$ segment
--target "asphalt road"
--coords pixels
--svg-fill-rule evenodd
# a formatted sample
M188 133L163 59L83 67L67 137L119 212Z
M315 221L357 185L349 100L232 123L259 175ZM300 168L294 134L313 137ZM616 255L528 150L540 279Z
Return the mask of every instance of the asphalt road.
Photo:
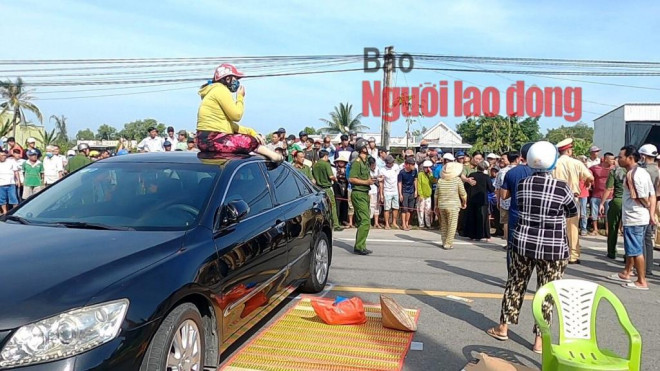
M326 296L359 296L366 302L378 303L380 293L388 293L404 306L421 310L417 331L412 342L423 343L423 350L411 350L406 359L404 370L460 370L477 353L482 352L512 361L540 368L541 356L531 352L533 319L530 300L526 300L521 311L520 324L510 326L508 341L502 342L489 337L484 331L499 322L502 295L506 278L506 258L503 239L494 238L492 243L474 243L460 238L456 240L453 250L443 250L438 246L439 234L434 231L371 230L367 247L375 252L369 256L352 255L355 228L335 234L333 256ZM658 308L660 304L660 277L649 278L651 290L646 292L626 289L607 279L607 275L617 272L623 266L622 259L614 261L605 258L605 239L601 237L582 237L582 265L569 265L565 278L586 279L606 286L619 297L627 309L632 322L641 334L643 343L642 370L660 370L660 318ZM627 355L628 339L618 323L612 307L605 302L599 307L596 326L599 345L623 355ZM249 334L222 356L224 360L249 340ZM294 298L283 305L264 322L272 320L294 303ZM528 288L530 295L537 289L534 276ZM557 327L555 315L553 326L556 340ZM660 267L656 267L656 274L660 275Z

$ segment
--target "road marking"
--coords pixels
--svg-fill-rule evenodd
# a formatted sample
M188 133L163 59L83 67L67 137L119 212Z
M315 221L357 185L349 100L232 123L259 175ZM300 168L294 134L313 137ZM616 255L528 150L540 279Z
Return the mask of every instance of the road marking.
M396 294L422 296L447 297L457 297L462 299L467 298L496 299L502 299L503 293L487 293L465 292L436 291L432 290L408 289L383 288L369 287L338 286L335 286L331 288L332 291L349 292L373 293L384 294ZM525 295L525 300L533 300L533 295Z
M473 300L460 297L452 295L447 295L446 297L450 299L452 299L458 301L469 303L473 302Z
M380 243L394 243L417 244L435 245L441 248L441 243L438 243L432 240L421 241L419 240L395 239L367 239L367 242ZM504 245L499 243L493 242L476 242L458 241L454 241L452 245L469 245L488 244L501 247L504 247ZM607 251L607 247L591 246L581 246L581 248L585 249L601 251ZM342 241L350 242L354 242L356 238L334 238L334 239Z
M422 244L433 244L438 246L442 245L431 240L425 241L414 240L400 239L367 239L367 242L372 242L376 243L380 242L383 243L404 243L409 244L407 243ZM350 242L354 242L356 240L353 238L334 238L337 240ZM452 244L457 245L470 245L473 243L467 242L456 241Z

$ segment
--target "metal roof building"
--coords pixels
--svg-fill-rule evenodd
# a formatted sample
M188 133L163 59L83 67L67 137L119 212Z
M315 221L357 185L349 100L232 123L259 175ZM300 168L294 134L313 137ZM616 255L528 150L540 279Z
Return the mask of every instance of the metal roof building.
M621 106L599 117L594 120L594 132L593 143L605 152L611 152L617 155L623 145L632 145L638 148L645 143L651 143L657 146L660 145L660 103L630 103Z

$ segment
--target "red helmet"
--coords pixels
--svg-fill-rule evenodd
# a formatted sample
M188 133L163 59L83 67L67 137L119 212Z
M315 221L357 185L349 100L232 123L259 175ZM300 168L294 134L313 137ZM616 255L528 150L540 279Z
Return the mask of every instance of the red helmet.
M227 63L223 63L215 69L214 76L214 81L218 81L227 76L234 76L240 79L245 76L244 74L237 69L234 65Z

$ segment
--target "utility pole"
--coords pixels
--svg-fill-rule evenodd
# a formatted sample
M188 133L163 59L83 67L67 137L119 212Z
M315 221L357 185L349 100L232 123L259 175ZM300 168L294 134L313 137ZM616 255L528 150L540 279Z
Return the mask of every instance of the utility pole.
M390 145L390 128L391 122L386 119L385 110L386 112L385 104L393 105L395 103L389 101L389 94L385 94L392 86L392 75L394 68L394 46L389 46L385 48L384 61L384 70L383 93L382 100L383 107L381 108L382 112L381 139L381 144L385 149L389 151ZM388 107L388 111L393 107Z

